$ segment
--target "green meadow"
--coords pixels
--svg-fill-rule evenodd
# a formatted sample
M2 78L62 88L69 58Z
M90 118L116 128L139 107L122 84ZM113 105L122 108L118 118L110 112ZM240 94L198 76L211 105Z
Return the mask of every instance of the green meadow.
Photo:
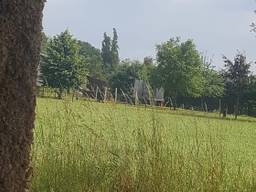
M34 134L34 142L32 152L32 164L33 168L32 191L37 192L165 192L178 191L190 192L247 191L256 191L256 120L252 118L241 117L236 121L231 118L226 119L220 119L217 114L208 114L199 112L179 110L175 111L150 107L125 105L110 103L99 103L82 100L77 101L46 99L38 98L37 105L36 128Z

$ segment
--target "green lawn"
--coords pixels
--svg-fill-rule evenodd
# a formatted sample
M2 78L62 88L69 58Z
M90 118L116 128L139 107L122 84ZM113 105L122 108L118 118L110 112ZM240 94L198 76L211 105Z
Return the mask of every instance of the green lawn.
M252 118L242 117L239 121L218 119L218 114L207 114L189 111L176 111L164 110L141 107L132 107L127 105L105 104L86 101L63 101L38 98L37 115L33 153L33 164L34 170L32 186L32 192L118 192L139 192L200 191L256 191L256 121Z

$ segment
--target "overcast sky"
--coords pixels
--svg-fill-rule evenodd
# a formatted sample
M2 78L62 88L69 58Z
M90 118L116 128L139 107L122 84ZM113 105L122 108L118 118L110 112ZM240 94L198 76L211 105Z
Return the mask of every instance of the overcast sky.
M223 54L231 58L236 54L237 50L245 51L248 56L248 60L256 60L256 34L251 33L249 25L256 17L253 12L256 7L256 2L253 0L74 0L70 1L64 0L48 0L44 13L44 31L51 36L56 34L68 28L75 37L88 42L100 49L104 31L111 34L113 26L118 30L120 51L121 58L128 58L141 60L146 56L155 56L155 45L167 40L171 37L179 36L184 40L189 38L193 39L199 51L207 53L209 57L213 58L214 63L219 69L223 64L222 59Z

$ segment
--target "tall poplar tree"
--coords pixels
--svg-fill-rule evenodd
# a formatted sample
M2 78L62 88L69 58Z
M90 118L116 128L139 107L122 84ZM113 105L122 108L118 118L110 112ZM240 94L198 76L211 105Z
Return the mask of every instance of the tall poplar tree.
M106 34L108 33L104 33L104 39L102 42L102 48L101 52L103 64L103 70L106 76L109 77L117 70L118 65L120 61L119 56L118 35L116 30L114 27L113 32L113 39L111 39L111 37Z
M113 70L116 70L118 65L120 61L119 57L119 53L118 38L117 30L114 27L113 32L113 38L111 47L112 59L112 66Z
M102 43L102 49L101 51L103 70L105 74L105 75L111 73L112 60L111 47L111 37L108 36L107 33L104 33L104 39Z

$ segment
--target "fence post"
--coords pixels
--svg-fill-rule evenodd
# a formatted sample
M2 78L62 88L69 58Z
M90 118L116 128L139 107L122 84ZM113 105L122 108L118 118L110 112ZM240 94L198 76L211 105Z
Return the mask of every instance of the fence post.
M96 95L95 100L98 101L98 95L99 89L97 85L96 91Z
M105 103L107 99L107 87L105 87L104 100Z
M173 106L174 107L172 98L170 97L169 96L170 110Z
M205 108L205 112L208 112L208 107L207 102L204 102Z
M43 87L43 89L42 96L45 97L45 87Z
M221 118L222 110L222 101L223 100L219 99L219 115Z
M120 89L123 95L126 102L127 105L128 103L128 101L126 96L122 89Z
M115 103L117 103L117 99L118 89L116 87L115 92Z
M138 105L138 93L136 89L135 94L135 105Z

